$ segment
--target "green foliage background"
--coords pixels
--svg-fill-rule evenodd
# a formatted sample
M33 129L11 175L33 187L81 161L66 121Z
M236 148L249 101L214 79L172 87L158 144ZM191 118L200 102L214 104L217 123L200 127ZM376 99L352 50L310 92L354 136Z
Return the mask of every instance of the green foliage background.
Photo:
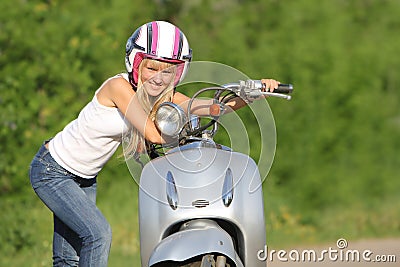
M0 3L0 266L50 266L52 217L30 188L28 176L29 163L42 142L64 127L92 97L94 92L107 77L124 70L124 48L127 37L140 25L151 20L168 20L178 25L186 34L194 51L194 60L214 61L230 65L255 78L271 77L296 85L293 100L289 103L274 99L268 99L276 120L278 143L274 164L264 186L268 241L273 246L336 241L340 236L348 239L400 237L400 187L399 172L400 130L399 87L400 0L254 0L250 1L234 0L146 0L95 0L45 1L5 0ZM137 215L137 186L131 178L123 162L114 157L99 176L98 204L113 227L113 244L109 266L139 266L139 249Z

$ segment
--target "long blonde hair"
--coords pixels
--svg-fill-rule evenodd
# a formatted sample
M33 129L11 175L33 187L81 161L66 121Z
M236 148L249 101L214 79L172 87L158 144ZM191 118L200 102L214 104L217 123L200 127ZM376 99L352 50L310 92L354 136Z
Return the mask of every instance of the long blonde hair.
M173 64L168 63L150 59L143 59L139 67L138 77L138 84L137 88L136 95L140 104L145 111L148 115L153 122L155 117L155 112L160 104L167 101L172 101L173 95L174 93L176 69ZM148 66L157 70L161 71L165 69L170 68L173 73L171 81L169 85L163 90L161 94L155 97L148 95L147 91L144 88L142 78L142 70L144 66ZM134 127L131 127L130 131L124 139L125 144L124 155L126 159L132 158L138 158L142 154L146 152L145 140L144 136Z

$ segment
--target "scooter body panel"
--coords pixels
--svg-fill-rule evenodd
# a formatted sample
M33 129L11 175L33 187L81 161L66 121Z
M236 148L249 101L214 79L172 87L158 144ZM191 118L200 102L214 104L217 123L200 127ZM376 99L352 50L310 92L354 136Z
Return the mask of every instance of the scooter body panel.
M139 191L139 218L142 266L149 266L149 260L155 248L166 238L179 231L178 227L186 222L197 219L208 219L220 222L231 227L227 232L234 235L235 248L244 266L265 266L265 262L260 261L257 257L257 252L265 247L266 240L263 201L261 181L257 166L251 158L244 154L213 148L204 148L204 147L179 151L154 159L145 166L142 172ZM171 190L171 180L168 175L172 176L175 190L176 208L168 200L168 195ZM224 201L224 196L227 192L225 186L228 179L232 179L232 187L229 192L232 197L231 201ZM175 246L180 246L176 241L168 243L171 251L175 251ZM192 246L203 246L198 243ZM204 235L208 232L204 230Z
M224 255L233 261L238 266L243 266L235 251L234 245L230 236L214 221L206 219L199 219L185 223L184 229L165 238L156 246L151 255L149 261L149 266L162 262L170 261L181 262L200 255L204 255L212 253L218 253Z

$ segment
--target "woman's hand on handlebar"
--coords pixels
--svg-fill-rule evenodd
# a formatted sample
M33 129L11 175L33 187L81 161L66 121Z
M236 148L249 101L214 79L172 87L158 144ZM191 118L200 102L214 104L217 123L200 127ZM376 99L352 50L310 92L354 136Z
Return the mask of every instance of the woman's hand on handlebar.
M261 79L261 81L264 85L263 90L261 91L266 92L272 92L276 89L277 89L280 83L280 82L273 79Z

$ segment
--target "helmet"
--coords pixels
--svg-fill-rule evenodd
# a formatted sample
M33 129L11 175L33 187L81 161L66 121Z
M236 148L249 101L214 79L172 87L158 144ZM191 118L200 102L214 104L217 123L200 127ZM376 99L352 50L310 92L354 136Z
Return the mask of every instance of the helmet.
M154 59L174 64L177 64L177 76L175 79L175 86L182 81L186 73L192 57L192 51L189 47L188 41L182 31L177 27L170 23L163 21L152 21L141 26L131 35L126 44L126 51L125 64L130 77L130 81L136 88L138 81L138 68L143 59L146 58Z

